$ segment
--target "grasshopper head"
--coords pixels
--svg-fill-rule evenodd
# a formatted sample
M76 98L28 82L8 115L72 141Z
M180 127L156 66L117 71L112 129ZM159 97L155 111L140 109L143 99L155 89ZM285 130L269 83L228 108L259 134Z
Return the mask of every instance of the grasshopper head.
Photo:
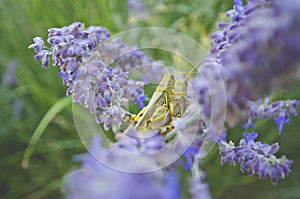
M166 89L170 89L170 90L174 88L175 83L174 76L172 74L168 73L164 74L164 75L161 81L156 89L157 91L162 92L166 90Z

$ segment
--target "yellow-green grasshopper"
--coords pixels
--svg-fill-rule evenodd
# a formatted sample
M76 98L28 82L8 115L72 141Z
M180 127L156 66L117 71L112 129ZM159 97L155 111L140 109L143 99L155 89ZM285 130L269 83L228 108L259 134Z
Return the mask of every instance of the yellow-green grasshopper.
M186 99L186 89L187 89L185 80L181 77L175 81L174 76L167 72L163 77L152 97L148 105L143 109L136 115L127 115L129 120L131 119L131 126L126 130L133 128L141 132L144 132L148 130L157 130L163 135L167 135L174 128L172 122L173 118L177 117L181 117L183 113Z
M153 113L147 121L147 129L159 130L160 133L165 136L166 135L174 129L173 123L173 119L179 117L181 117L184 111L186 100L186 92L187 88L185 79L181 77L176 80L174 84L174 88L171 89L171 92L166 92L165 95L166 95L164 104L161 106L157 107Z
M124 121L131 122L131 124L125 131L131 128L133 128L139 131L144 132L148 129L147 125L147 121L151 118L155 111L164 104L166 104L166 101L170 101L169 96L173 94L172 88L173 89L175 84L174 77L171 73L165 73L163 77L152 96L147 106L142 109L137 115L132 114L125 114L124 118L123 119ZM172 107L169 108L172 109Z
M187 91L187 84L186 80L191 73L192 75L194 67L188 71L186 76L181 75L184 74L179 70L177 77L175 82L174 80L174 85L168 91L164 92L165 96L165 100L163 104L155 108L155 111L151 114L149 119L147 120L147 124L146 129L158 130L163 135L166 142L171 140L174 136L167 135L174 129L173 120L175 118L181 117L184 112L186 107ZM178 54L174 53L173 57L178 69L180 69L179 65L184 67L186 70L188 67L187 62L183 62L183 59L178 59Z

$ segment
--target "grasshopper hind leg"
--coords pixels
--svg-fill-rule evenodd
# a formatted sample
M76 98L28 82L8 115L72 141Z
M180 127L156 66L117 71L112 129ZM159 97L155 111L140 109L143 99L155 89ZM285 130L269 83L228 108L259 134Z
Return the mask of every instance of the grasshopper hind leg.
M143 115L146 109L146 107L145 107L137 114L125 113L122 119L124 122L133 124L135 125L140 119Z

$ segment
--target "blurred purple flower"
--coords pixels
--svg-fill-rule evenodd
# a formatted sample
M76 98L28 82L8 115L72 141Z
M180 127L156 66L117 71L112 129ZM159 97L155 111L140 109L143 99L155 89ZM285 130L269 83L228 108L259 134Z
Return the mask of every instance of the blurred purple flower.
M140 95L134 103L135 104L137 104L139 108L144 108L145 106L144 102L147 97L147 93L146 95L141 96Z
M126 136L124 134L116 136L119 138L115 145L117 146L131 152L138 152L145 153L157 151L165 146L165 142L164 142L162 137L160 134L156 134L152 136L141 138L139 136L140 132L132 128L133 129L130 129L125 132Z
M218 26L220 30L217 31L211 34L211 45L210 56L216 60L221 61L221 55L231 46L239 41L241 36L240 28L247 25L247 23L251 17L256 15L260 8L268 5L268 0L248 1L248 4L243 6L243 2L240 0L234 0L234 9L226 12L227 17L231 18L233 20L230 22L219 22Z
M195 146L191 145L183 154L184 158L185 156L185 161L183 165L183 166L185 170L189 170L191 169L194 162L195 155L197 155L200 149L200 147L199 146Z
M212 198L210 194L209 187L208 183L205 183L204 181L205 175L204 171L200 171L197 176L195 176L191 177L189 184L189 192L191 196L192 199L210 199Z
M278 117L274 118L274 120L278 127L280 133L281 131L282 133L284 126L284 124L288 122L289 122L289 117L288 119L287 115L282 115L281 113Z
M2 76L1 79L2 77L2 83L7 86L9 87L16 86L18 82L16 74L16 70L18 65L18 61L14 59L10 61L7 65L6 70Z
M205 129L205 124L201 121L199 121L199 115L198 108L191 105L187 109L186 114L181 118L177 118L173 121L175 129L167 135L164 139L170 139L170 137L174 137L174 140L171 146L173 150L179 154L183 154L184 159L183 166L185 170L190 170L194 162L194 158L200 151L201 147L203 143L203 132Z
M9 61L7 65L6 70L2 76L2 84L10 89L15 87L18 86L19 82L17 77L16 70L18 66L18 60L14 59L13 59ZM12 115L14 120L19 120L21 117L22 112L23 108L23 101L21 97L16 97L13 99L12 106L12 110L13 108Z
M278 126L279 131L282 132L285 122L286 124L289 120L291 114L292 115L296 116L297 114L297 107L299 106L300 102L299 100L284 100L286 101L281 100L270 103L268 98L267 97L264 101L260 100L255 102L249 101L248 104L248 110L249 118L247 124L243 127L247 128L247 127L252 125L253 127L253 119L268 119L273 118L276 123Z
M129 14L139 19L146 19L148 16L148 14L144 4L141 0L127 0L127 6Z
M157 74L159 70L164 69L164 66L158 62L153 60L142 51L136 46L129 46L124 43L120 37L115 37L105 42L102 42L99 48L99 51L102 56L103 62L104 62L110 65L114 65L121 68L124 71L129 72L133 71L140 76L144 83L148 83L152 80L157 78ZM162 72L164 71L159 71Z
M24 106L23 99L21 98L16 98L15 100L14 98L13 105L13 118L17 120L20 120L22 115L23 107Z
M288 1L278 0L249 0L245 6L240 0L234 0L235 5L233 10L228 11L227 16L231 18L232 22L220 22L219 25L220 30L211 35L212 41L210 55L199 69L206 73L206 69L202 69L205 65L211 68L217 68L220 72L225 85L227 102L227 109L226 122L230 127L236 125L242 116L249 116L248 121L245 127L254 126L251 115L254 110L248 104L255 100L258 106L260 98L264 98L277 88L282 86L287 82L295 78L300 65L300 61L295 53L300 49L297 37L300 33L300 26L294 24L299 24L300 3L289 0ZM192 84L196 90L199 90L199 102L204 105L204 114L209 115L211 106L207 89L205 83L195 79ZM275 115L270 118L276 118L276 123L281 131L284 125L288 120L290 114L279 114L277 110ZM218 93L217 88L212 87L211 94ZM206 82L210 83L212 78L205 78Z
M123 69L124 71L128 71L135 68L145 64L150 64L152 61L145 53L139 50L137 46L129 46L123 43L122 39L118 37L116 37L102 44L102 48L100 50L101 54L104 58L104 60L108 60L105 62L113 62L108 64L115 64L119 67Z
M124 161L126 159L108 148L104 148L100 146L101 141L99 136L93 138L91 147L88 154L80 155L83 162L82 168L69 173L65 181L65 190L68 198L72 199L91 198L97 198L140 199L180 199L180 185L178 175L173 172L164 173L163 171L158 171L150 173L141 173L137 174L125 173L112 169L102 164L98 159L99 158L98 154L106 154L111 161L120 161L120 164L139 164L139 167L149 167L149 164L155 164L154 160L151 161L151 157L149 157L149 162L140 162Z
M257 100L261 97L268 94L273 90L281 86L295 76L299 68L300 61L295 53L298 52L299 48L297 36L300 32L300 26L297 26L299 19L300 3L292 1L283 1L279 0L272 4L267 3L262 7L258 2L254 5L248 4L255 7L255 15L246 16L247 21L241 25L237 30L239 33L239 41L230 47L220 56L221 62L224 67L222 72L226 83L227 89L236 103L237 107L245 107L245 100Z

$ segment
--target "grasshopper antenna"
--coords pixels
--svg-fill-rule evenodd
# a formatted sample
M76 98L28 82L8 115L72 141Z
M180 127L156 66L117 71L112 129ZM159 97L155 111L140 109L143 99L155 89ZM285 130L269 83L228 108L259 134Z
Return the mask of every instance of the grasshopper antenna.
M175 49L175 52L173 58L173 62L174 62L179 75L180 77L183 73L181 70L181 66L179 65L182 65L180 62L179 56L180 58L180 53L178 53Z
M180 60L179 62L179 57L181 57L179 53L175 51L174 56L173 55L174 62L176 66L178 73L178 75L179 73L181 77L182 74L186 74L184 79L187 80L188 80L192 73L193 74L197 74L199 72L195 71L197 69L194 67L189 71L185 72L181 71L181 66L178 65L184 65L180 63L182 62Z

